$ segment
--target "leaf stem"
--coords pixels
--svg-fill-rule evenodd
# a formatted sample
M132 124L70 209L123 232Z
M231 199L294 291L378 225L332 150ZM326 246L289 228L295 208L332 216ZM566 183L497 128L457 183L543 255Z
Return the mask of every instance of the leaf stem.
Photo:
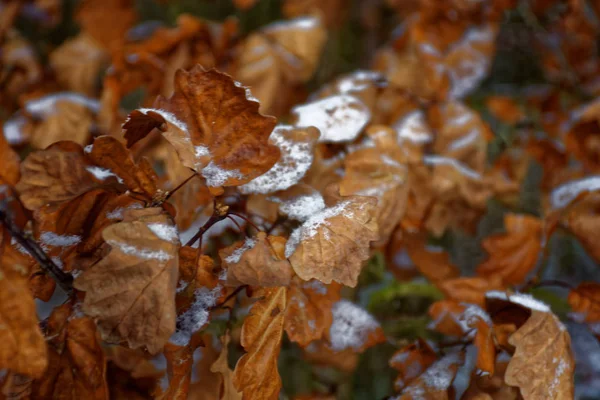
M199 176L195 172L183 181L176 187L172 190L168 192L164 199L165 202L169 200L172 195L174 194L186 184L193 178L197 176Z

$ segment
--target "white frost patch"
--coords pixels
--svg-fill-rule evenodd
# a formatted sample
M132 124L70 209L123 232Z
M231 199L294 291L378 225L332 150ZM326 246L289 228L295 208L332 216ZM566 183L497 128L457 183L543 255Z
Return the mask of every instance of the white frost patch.
M316 293L321 295L325 295L327 292L327 287L321 282L316 279L307 282L303 284L302 285L303 288L312 290Z
M286 244L285 253L286 258L289 258L294 252L298 244L303 241L313 237L317 233L319 228L323 225L327 226L329 223L327 219L343 214L352 219L353 214L347 214L346 207L351 203L348 201L343 201L333 207L324 209L304 222L301 226L295 229L290 236Z
M93 149L93 144L90 144L84 147L84 152L87 154L91 153Z
M3 130L4 136L7 141L10 145L18 145L24 143L26 139L22 131L23 126L26 124L27 120L24 116L17 116L6 121L3 126Z
M562 208L566 206L584 192L592 192L600 189L600 175L596 175L568 182L559 186L551 192L550 197L551 206L555 209Z
M77 93L65 92L61 92L31 100L25 103L25 110L33 116L40 117L45 117L51 115L56 112L56 102L65 101L82 105L88 109L96 113L100 110L100 102L96 100Z
M477 129L472 129L469 133L451 142L448 147L448 150L453 151L461 149L468 146L474 142L479 138L480 134Z
M477 180L481 180L481 175L475 171L467 167L463 164L456 160L451 158L440 156L431 155L423 157L423 163L427 165L446 165L452 167L462 174L472 179Z
M282 200L277 197L269 197L268 200L279 204L279 211L290 218L299 221L304 221L316 214L325 208L325 202L320 192L314 191L313 193L299 196L286 200Z
M294 29L307 30L315 28L320 25L320 20L315 17L301 17L290 20L278 21L268 25L263 30L267 31L289 30Z
M43 245L55 247L65 247L72 246L77 244L81 241L81 237L77 235L59 235L53 232L42 232L40 235L40 240Z
M10 244L18 251L22 254L29 255L29 252L13 237L11 237L11 241Z
M362 308L347 300L341 300L334 304L332 309L333 321L330 330L330 340L331 348L336 351L341 351L349 348L358 349L363 346L370 333L379 328L379 324L372 315Z
M195 290L195 299L189 309L177 318L177 327L176 332L170 337L170 342L176 345L183 346L188 344L193 334L204 326L208 321L210 308L214 307L221 292L221 286L217 285L213 290L203 287Z
M234 85L237 87L243 88L245 91L245 96L248 101L252 101L255 102L260 103L260 102L256 97L252 95L250 88L243 86L240 82L236 81L234 81Z
M385 76L379 72L364 70L358 70L341 78L336 82L335 87L340 94L353 94L369 88L373 84L379 85L383 82L385 82Z
M62 270L64 266L64 265L60 257L51 257L51 259L55 265L61 269Z
M487 325L491 326L492 322L490 317L487 312L477 305L465 303L460 303L467 308L458 316L454 318L461 328L464 334L471 332L469 336L471 337L475 336L475 331L473 327L477 320L480 319L484 321Z
M446 356L432 364L420 377L425 387L433 392L444 391L448 389L452 383L454 376L453 372L451 370L451 365L462 364L462 360L459 354L453 353ZM409 386L400 393L399 398L406 394L411 395L413 399L426 399L427 393L419 386Z
M486 292L486 298L505 300L525 307L534 310L544 312L550 312L551 310L549 306L541 301L532 297L531 295L521 293L507 294L506 292L498 291L490 291Z
M96 179L101 180L103 180L108 178L112 176L116 177L116 178L119 183L123 183L123 180L118 176L111 171L107 169L102 168L95 166L89 166L91 167L86 167L86 170L93 175Z
M189 135L188 127L186 123L178 119L174 114L167 111L160 109L146 108L142 108L137 110L146 115L150 111L158 114L162 116L164 120L171 124L180 130ZM129 116L125 122L125 123L129 120Z
M106 218L109 219L114 220L119 219L123 219L123 214L125 210L134 209L141 209L144 207L139 203L132 203L132 204L125 208L121 207L115 208L115 209L111 211L106 213Z
M242 256L246 251L251 249L254 248L255 244L256 244L256 240L249 237L247 237L243 245L238 248L227 257L226 257L224 261L229 264L233 264L239 262Z
M294 129L294 127L282 125L275 128L270 136L269 141L280 149L281 155L280 159L276 162L270 170L238 188L243 194L258 193L265 194L287 189L300 181L304 176L311 166L314 158L313 151L313 143L305 142L295 142L286 138L285 132Z
M198 145L199 146L194 146L194 156L198 158L210 155L210 151L209 150L206 146Z
M173 256L162 250L157 251L144 248L139 248L125 243L119 242L115 240L108 240L107 243L114 248L118 248L122 252L125 254L137 257L138 258L148 260L158 260L164 262L170 260Z
M294 107L292 111L298 118L296 125L301 126L315 126L320 130L321 134L318 142L345 142L354 140L360 133L371 117L370 111L366 105L356 97L344 94L327 97L310 103Z
M201 174L206 180L207 185L212 187L216 187L221 186L226 183L227 180L231 178L236 178L240 179L243 178L242 174L237 170L227 170L222 168L218 166L211 160L209 164L201 170Z
M401 143L404 139L416 144L425 144L430 142L433 140L433 136L425 121L425 117L422 110L415 110L393 124L392 127L397 131L397 140Z
M560 383L560 379L563 374L569 369L570 365L568 360L561 359L559 363L555 357L552 361L556 368L554 378L548 389L549 394L553 399L556 394L556 392Z
M163 240L173 243L178 243L179 239L178 231L176 227L170 225L158 223L152 223L147 225L150 230L158 237Z

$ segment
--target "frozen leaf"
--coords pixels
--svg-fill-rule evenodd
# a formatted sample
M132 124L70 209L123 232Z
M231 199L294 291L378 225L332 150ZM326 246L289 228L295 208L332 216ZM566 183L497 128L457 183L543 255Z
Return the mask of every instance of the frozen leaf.
M568 296L568 303L581 320L588 322L600 322L600 284L592 282L585 282L580 284L575 288L571 290Z
M342 299L335 303L332 308L332 312L333 320L327 336L331 349L338 352L351 349L359 354L368 348L385 340L384 332L377 320L364 309L347 300Z
M317 279L324 283L338 282L351 287L356 286L363 262L369 257L369 243L377 239L377 224L373 217L376 200L368 197L350 196L344 198L333 206L325 209L314 215L304 222L300 227L293 231L286 245L285 255L290 261L294 270L299 277L305 280Z
M223 381L219 398L225 400L242 400L242 394L237 391L233 383L233 371L229 368L228 361L228 352L229 336L227 333L223 338L222 349L217 359L212 365L210 369L211 372L221 374Z
M285 191L269 196L268 200L279 205L279 212L291 219L301 221L305 221L322 210L326 207L323 197L319 191L307 185L299 184Z
M389 361L390 366L398 371L398 376L394 382L394 387L396 391L400 391L423 373L438 358L435 352L425 340L420 338L411 344L404 347L393 354Z
M111 225L103 230L103 238L111 247L110 253L98 263L85 270L75 281L75 288L86 292L83 311L97 320L99 329L105 339L111 341L126 340L132 348L146 346L152 354L159 351L175 330L176 311L175 306L175 291L178 279L178 249L180 245L172 220L159 207L139 210L129 210L125 213L123 222Z
M517 348L506 370L505 380L507 384L519 387L523 398L536 400L549 399L574 399L574 371L575 365L571 349L571 341L569 335L564 326L553 313L534 310L527 322L509 338L509 343Z
M445 356L431 365L426 371L417 378L409 385L397 396L391 398L394 400L418 400L422 399L439 400L448 400L452 398L449 392L459 367L464 363L464 353L454 353Z
M567 182L554 189L550 194L550 203L553 209L561 209L566 207L583 194L600 190L600 176L590 176L578 180Z
M241 335L241 344L246 352L238 361L234 370L233 383L237 390L243 393L243 400L257 399L274 400L278 399L282 384L277 367L277 360L280 352L284 323L284 317L287 306L287 288L281 288L265 289L259 294L260 298L253 306L243 323Z
M23 374L36 378L41 377L48 365L48 355L45 341L39 329L35 303L32 298L26 280L16 277L10 278L0 270L0 368L10 370L16 373Z
M178 70L175 76L175 93L169 98L158 97L152 109L141 109L131 114L123 126L129 147L147 135L154 127L160 127L163 135L174 147L184 165L196 171L206 179L208 186L220 187L241 185L268 171L279 158L279 149L267 142L276 122L275 118L264 116L258 112L259 103L251 97L249 89L245 88L226 74L213 70L206 71L199 65L188 71Z
M506 214L504 220L506 233L492 235L483 240L482 246L489 253L489 258L478 266L476 272L478 276L487 277L497 275L501 276L505 284L521 284L535 267L542 247L542 224L540 220L529 215Z
M34 398L60 398L68 393L72 399L81 398L102 400L108 398L109 389L106 380L106 359L100 342L96 334L96 326L93 320L80 314L75 307L70 304L65 304L54 309L48 321L46 336L49 346L49 365L43 377L38 381L34 382Z
M339 300L340 294L340 285L335 283L326 285L317 280L313 280L305 282L296 277L293 279L288 291L288 305L285 316L284 327L289 339L304 347L313 341L321 339L326 331L330 328L332 321L332 305Z
M284 255L285 239L277 236L269 236L264 232L258 232L256 238L247 238L243 244L237 243L218 252L227 273L227 282L235 286L244 284L261 287L288 286L293 275L293 271L289 262Z
M277 146L281 152L281 157L270 170L238 188L243 194L259 193L264 194L287 189L298 183L304 176L311 166L313 161L313 149L319 136L318 130L312 127L304 128L295 128L291 126L279 125L273 131L269 139L270 144Z
M315 126L322 133L318 142L349 142L353 140L358 136L369 121L371 117L370 111L364 103L354 96L344 94L331 96L306 104L295 107L292 111L297 116L296 125L301 126Z

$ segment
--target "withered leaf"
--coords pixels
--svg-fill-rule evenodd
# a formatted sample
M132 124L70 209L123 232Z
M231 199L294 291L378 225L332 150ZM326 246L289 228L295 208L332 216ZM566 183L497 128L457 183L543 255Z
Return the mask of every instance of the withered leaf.
M389 360L389 365L398 371L398 376L394 382L394 387L397 392L401 390L424 372L438 358L435 352L425 340L419 338L418 340L398 350Z
M481 307L485 306L485 293L490 290L503 290L502 279L497 275L492 275L488 279L480 277L462 277L438 281L437 286L448 298L459 302L475 304Z
M152 109L141 109L136 113L131 114L123 127L126 131L125 136L130 146L148 134L160 122L167 125L162 134L175 148L183 164L187 167L195 170L206 179L208 185L216 187L241 185L268 171L279 158L279 148L268 143L268 139L276 123L276 118L264 116L258 112L259 103L252 98L248 89L241 86L228 75L214 70L206 71L198 65L189 71L178 70L175 76L175 93L169 98L158 97Z
M95 318L101 333L106 340L113 341L126 340L132 348L146 346L152 354L159 351L175 330L176 311L175 306L175 291L178 279L178 250L180 245L177 230L170 217L159 208L136 210L126 210L123 222L111 225L104 229L102 236L111 247L110 253L98 263L85 270L73 283L76 288L86 292L83 309L86 314Z
M378 236L377 224L374 215L377 200L371 197L349 196L344 198L332 207L327 208L312 216L299 227L293 231L286 245L285 253L297 275L304 280L317 279L324 283L338 282L351 287L356 286L363 262L369 257L369 246L371 241L377 240Z
M533 400L552 399L572 399L574 395L574 373L575 365L571 347L571 341L569 335L564 326L553 313L533 310L530 318L509 339L509 343L517 348L508 365L505 376L506 383L512 386L518 386L524 398Z
M238 361L234 371L233 382L237 390L243 393L243 400L263 399L268 400L277 400L282 385L280 376L277 367L277 360L280 352L284 323L284 317L287 306L287 288L281 286L280 288L264 289L256 295L262 297L251 309L242 326L241 343L246 352Z
M228 361L228 346L230 339L227 333L223 338L222 345L222 349L218 357L212 365L210 369L211 372L221 374L223 380L220 399L227 400L242 400L242 394L238 392L233 384L233 371L229 368Z
M20 175L20 159L17 153L11 148L1 129L0 132L0 157L3 161L0 165L0 184L7 184L14 185L18 182Z
M439 284L458 277L460 273L458 269L450 260L449 254L441 248L427 246L427 237L425 232L410 233L406 232L403 236L403 240L408 254L415 265L422 274L429 280L434 283Z
M574 312L578 313L578 317L585 322L600 322L600 284L592 282L585 282L580 284L569 293L568 298L568 302Z
M277 236L269 236L264 232L258 232L256 238L247 238L243 244L235 244L219 251L219 255L227 269L227 283L234 286L243 285L243 284L261 287L288 286L293 275L293 271L289 262L284 255L285 239Z
M26 280L15 276L9 276L0 271L0 327L0 368L7 369L19 374L24 374L36 378L40 377L44 372L48 364L48 357L46 344L38 325L38 320L36 312L36 306L30 293Z
M536 265L542 246L542 225L540 220L532 216L513 214L508 213L504 219L506 233L492 235L483 240L482 246L489 253L489 258L478 266L476 272L478 276L488 277L495 275L501 276L505 284L521 284Z

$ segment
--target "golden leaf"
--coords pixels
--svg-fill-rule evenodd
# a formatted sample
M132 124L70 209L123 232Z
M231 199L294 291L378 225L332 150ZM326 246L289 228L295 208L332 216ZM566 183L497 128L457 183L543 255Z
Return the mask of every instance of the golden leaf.
M11 278L0 271L0 324L3 328L0 332L0 367L21 374L25 374L35 378L42 376L48 364L48 355L45 341L39 329L35 303L32 298L26 280L15 276Z
M377 224L373 216L376 204L376 199L368 197L356 196L350 196L344 198L332 207L327 208L312 216L298 228L293 231L286 245L285 255L289 259L294 270L299 277L305 280L317 279L324 283L338 282L351 287L356 286L363 262L369 257L369 244L378 238L377 229Z
M222 383L220 399L225 400L242 400L242 394L237 391L233 383L233 371L229 368L228 361L228 346L230 338L227 332L222 341L222 349L217 359L215 360L210 369L211 372L221 374L223 382Z
M568 302L574 312L578 313L578 317L585 322L600 322L600 284L592 282L585 282L580 284L575 288L571 290L568 296Z
M460 271L450 260L449 254L441 248L427 247L427 238L425 232L415 233L409 233L405 232L403 239L406 250L412 261L424 276L433 283L440 284L450 279L456 278L460 275Z
M265 289L256 295L263 297L255 303L243 323L241 337L241 344L247 352L238 361L234 371L233 382L238 391L242 391L244 400L277 400L282 383L277 368L277 360L280 352L284 323L284 317L287 306L287 288L281 288Z
M11 148L4 135L3 129L0 129L0 157L3 161L0 165L0 184L6 184L15 185L19 181L20 175L20 159L17 153Z
M574 374L575 364L571 349L571 341L569 335L564 326L553 313L533 310L530 318L509 339L509 343L517 348L508 365L505 376L506 383L512 386L518 386L524 398L534 400L558 399L574 399Z
M452 353L444 357L430 365L425 372L411 382L396 398L399 400L417 400L425 398L429 400L448 400L452 398L449 392L453 381L459 368L464 362L464 353Z
M73 283L76 288L86 292L83 308L84 312L97 320L99 329L105 339L111 341L126 340L132 348L146 346L151 353L157 353L175 330L176 311L175 306L175 291L178 279L178 249L180 245L176 228L170 218L159 207L139 210L126 210L123 222L112 225L103 230L103 238L112 248L111 252L97 264L84 271Z
M501 290L504 288L501 277L497 275L491 275L488 279L480 277L462 277L450 279L445 279L437 282L437 286L445 295L447 297L458 302L475 304L481 307L485 306L485 293L490 290Z
M262 287L288 286L293 275L293 271L289 262L284 255L285 239L277 236L269 236L264 232L258 232L256 238L247 238L244 243L237 243L219 251L219 255L224 265L227 269L227 283L233 286L246 285Z

